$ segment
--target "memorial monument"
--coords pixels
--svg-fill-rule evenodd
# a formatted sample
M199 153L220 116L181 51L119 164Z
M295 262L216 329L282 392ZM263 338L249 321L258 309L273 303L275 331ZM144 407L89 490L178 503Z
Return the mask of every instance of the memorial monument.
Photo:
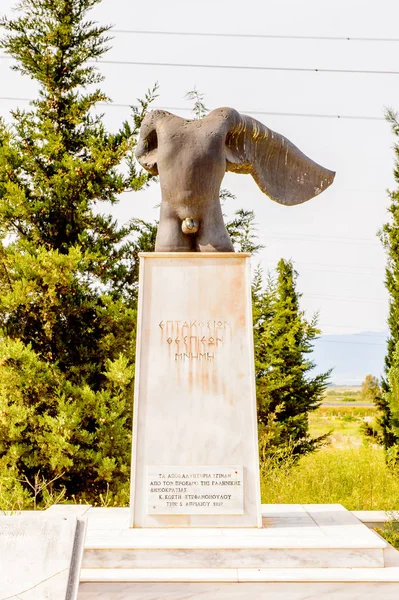
M143 121L136 152L140 164L151 173L159 175L162 199L155 253L141 254L133 444L131 509L131 527L261 527L260 495L249 254L235 254L224 224L219 198L220 187L225 171L251 174L263 192L277 202L287 205L302 203L326 189L333 181L334 173L315 163L284 137L270 130L259 122L230 108L219 108L200 121L189 121L163 111L152 111Z
M235 253L223 222L219 200L220 186L225 170L251 174L263 192L276 201L288 205L301 203L320 193L332 183L334 174L310 160L285 138L251 118L226 108L216 110L200 121L188 121L162 111L153 111L144 120L137 149L137 158L150 173L158 174L162 193L161 214L155 252L141 254L136 359L133 448L130 508L93 508L89 510L88 527L78 600L147 600L200 598L204 600L305 600L323 598L346 600L397 599L399 584L399 554L341 505L261 505L260 497L249 261L249 254Z
M271 130L258 121L231 108L220 108L214 110L201 120L187 120L161 110L152 111L144 118L136 151L136 156L141 165L153 175L159 175L162 197L159 224L155 252L195 251L208 252L233 252L234 248L225 228L219 199L220 186L226 171L252 175L261 190L274 201L289 206L303 203L324 191L333 181L335 173L315 163L283 136Z

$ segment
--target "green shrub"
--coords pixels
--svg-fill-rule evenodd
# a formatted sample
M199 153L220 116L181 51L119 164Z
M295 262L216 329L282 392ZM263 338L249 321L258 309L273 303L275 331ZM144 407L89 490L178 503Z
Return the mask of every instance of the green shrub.
M389 543L396 548L399 549L399 513L394 511L387 513L391 520L384 524L383 528L376 528L376 531Z

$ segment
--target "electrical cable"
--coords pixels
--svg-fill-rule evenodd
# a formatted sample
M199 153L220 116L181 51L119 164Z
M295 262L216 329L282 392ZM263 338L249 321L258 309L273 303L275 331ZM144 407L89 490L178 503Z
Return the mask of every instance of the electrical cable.
M289 117L312 118L325 118L330 119L353 120L386 121L384 117L380 117L363 115L343 115L308 113L295 113L270 111L248 110L240 110L240 112L245 114L277 116ZM135 106L134 104L116 103L109 103L99 102L97 106L102 106L106 108L131 108ZM152 109L183 111L192 111L192 108L188 107L160 106L153 106ZM35 100L34 98L0 96L0 101L14 101L31 102Z
M380 245L376 242L371 241L366 238L357 238L333 236L323 237L325 236L297 235L294 234L288 235L281 234L283 235L271 235L266 239L281 240L286 240L306 242L329 243L342 243L362 246L360 245L376 246L380 247Z
M187 36L200 37L245 38L256 39L311 40L323 41L378 42L390 43L399 42L399 38L379 38L343 36L311 36L291 35L269 34L256 34L234 33L212 32L189 32L167 31L141 30L129 30L111 29L109 33L124 34L147 35Z
M119 65L144 66L188 68L218 69L237 70L264 71L297 72L340 74L356 74L379 75L399 75L399 71L392 71L352 69L307 68L299 67L276 67L256 65L224 65L189 63L158 62L146 61L129 61L107 60L100 60L87 62L95 62L100 64Z
M361 330L361 332L349 334L345 334L348 335L355 335L367 337L372 337L377 334L385 333L385 331L374 331L376 332L371 331L370 333L365 333L366 330L367 332L367 326L362 326L364 327L351 325L333 324L319 324L318 322L317 327L321 329L325 327L335 327L339 328L352 329L356 328ZM329 333L325 335L341 335L339 334Z
M238 70L263 71L296 72L320 73L339 74L355 74L378 75L399 75L399 71L387 70L345 69L318 68L306 67L280 67L256 65L233 65L189 63L141 61L106 60L100 59L98 60L88 60L87 62L91 64L121 65L140 66L146 66L188 68L217 69ZM11 60L14 58L6 55L0 55L1 59Z
M386 346L386 344L385 343L371 342L359 342L332 340L319 339L318 342L319 343L345 344L364 345L382 346Z
M303 294L306 298L319 299L324 299L338 301L351 302L355 302L379 304L386 304L386 300L371 299L361 298L352 297L348 298L343 297L326 295L310 294Z

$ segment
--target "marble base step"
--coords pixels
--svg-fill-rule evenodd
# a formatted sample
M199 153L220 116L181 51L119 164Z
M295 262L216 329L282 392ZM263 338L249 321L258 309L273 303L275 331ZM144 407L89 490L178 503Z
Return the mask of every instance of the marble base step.
M384 551L387 567L383 568L350 569L346 568L316 569L312 568L288 569L82 569L78 600L159 600L193 600L199 598L203 600L318 600L326 598L330 600L397 600L399 596L399 553L390 546Z
M282 505L263 506L263 529L241 529L167 529L129 529L127 525L128 509L91 509L88 514L88 529L83 560L83 569L168 569L185 568L189 569L214 568L226 569L253 568L336 568L340 567L355 568L384 568L384 549L388 544L340 505Z
M397 600L399 596L399 553L340 505L263 505L263 529L128 529L128 509L90 509L88 516L88 527L78 600L186 600L199 598L206 600L319 600L328 596L328 600Z
M142 583L138 584L130 583L80 584L78 600L204 600L340 600L398 600L398 583L337 583L315 582L269 583Z
M209 569L82 569L80 583L146 583L150 582L157 583L177 583L222 582L226 583L261 582L275 583L280 582L297 582L307 583L311 582L366 583L395 583L399 586L399 566L383 569L376 568L364 569L332 568L327 570L311 568L293 569L278 568L272 569L219 569L215 568Z

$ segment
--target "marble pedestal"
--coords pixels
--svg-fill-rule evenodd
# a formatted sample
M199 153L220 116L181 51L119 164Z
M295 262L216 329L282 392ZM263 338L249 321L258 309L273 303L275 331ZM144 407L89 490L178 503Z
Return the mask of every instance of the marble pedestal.
M248 254L220 253L149 253L140 255L140 282L137 339L130 527L214 527L261 527L259 471L252 324L251 285Z
M399 553L340 505L262 505L263 528L232 529L201 528L197 529L179 528L169 529L129 528L129 510L122 508L94 508L89 510L87 534L78 600L161 600L184 600L200 598L207 600L318 600L326 598L330 600L396 600L399 596Z
M135 390L131 508L90 509L78 600L182 600L200 598L207 600L316 600L327 597L332 600L397 599L399 594L399 553L340 505L260 505L256 410L254 376L249 256L233 254L141 254L139 309Z

